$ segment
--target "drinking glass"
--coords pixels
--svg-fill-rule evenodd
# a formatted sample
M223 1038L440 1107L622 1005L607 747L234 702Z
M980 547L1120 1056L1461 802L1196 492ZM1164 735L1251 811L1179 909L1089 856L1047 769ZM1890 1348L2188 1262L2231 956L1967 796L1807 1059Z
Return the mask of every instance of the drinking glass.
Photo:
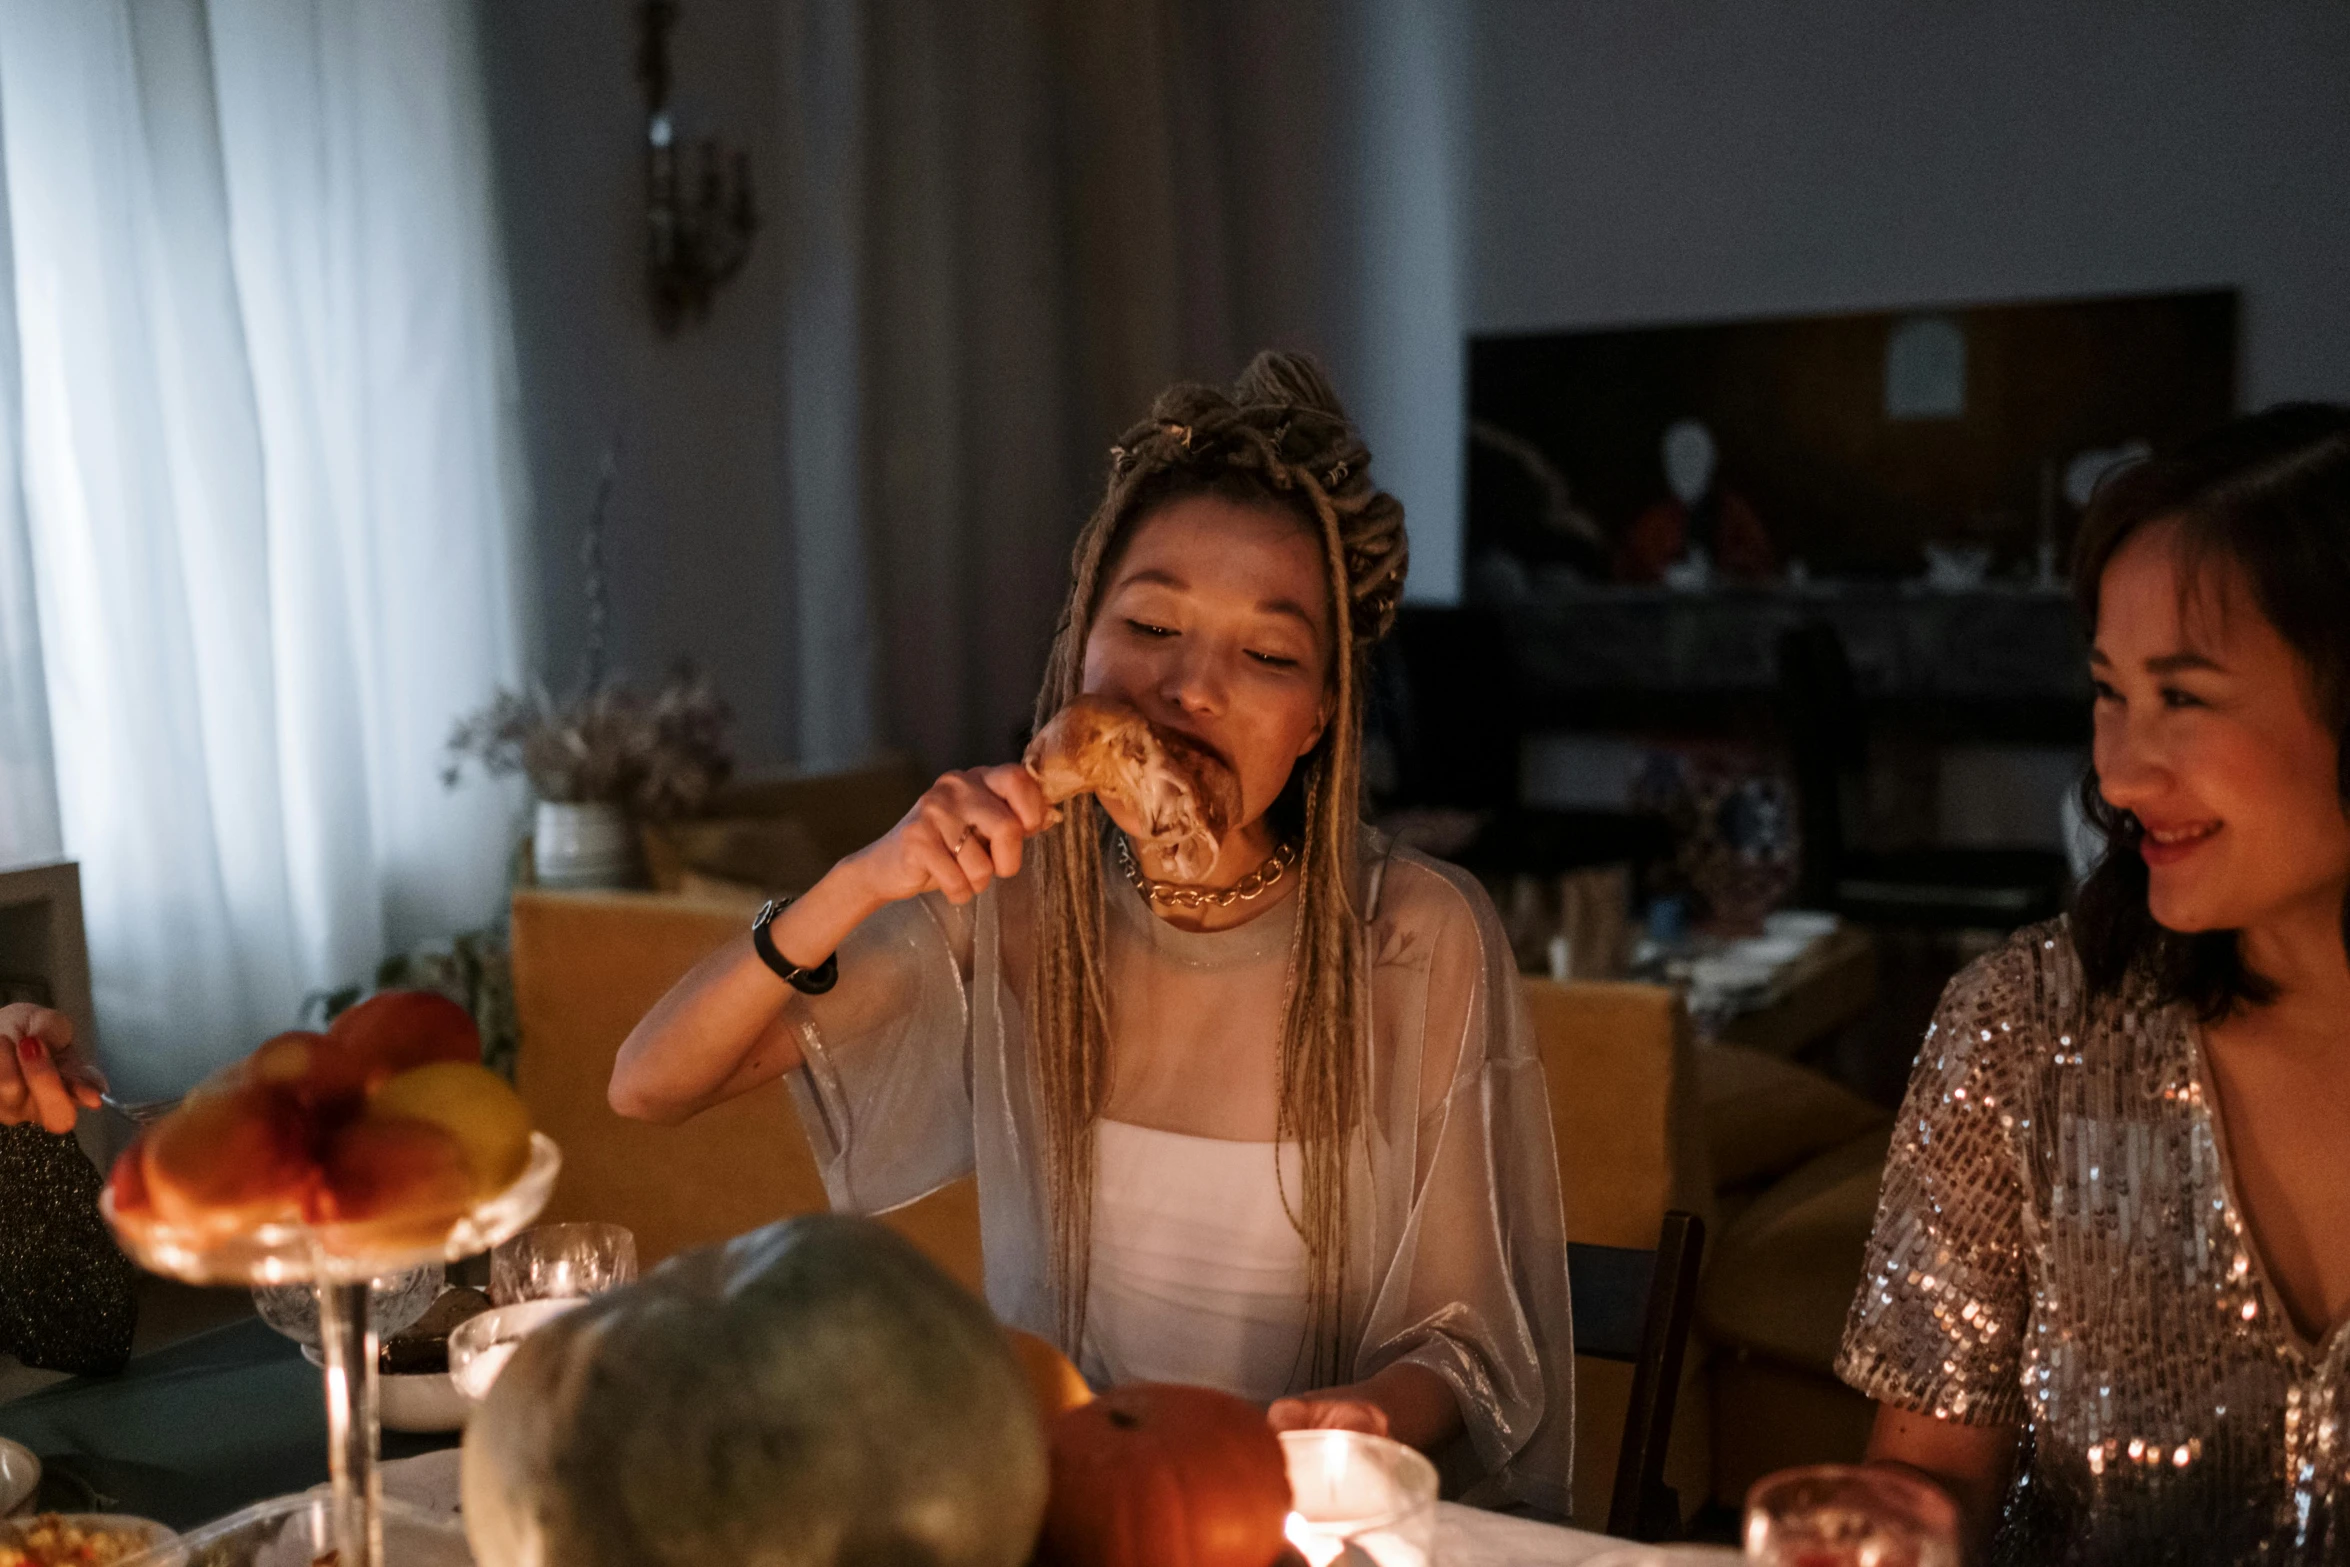
M1733 1567L1746 1560L1742 1552L1729 1547L1689 1544L1640 1544L1616 1548L1584 1560L1580 1567Z
M1957 1508L1946 1494L1925 1481L1885 1468L1835 1465L1790 1469L1763 1478L1747 1493L1745 1539L1748 1560L1762 1567L1957 1567Z
M369 1281L371 1319L379 1338L389 1338L420 1319L438 1297L445 1284L445 1266L438 1261ZM318 1296L313 1284L258 1285L251 1290L258 1314L274 1330L312 1351L321 1349Z
M490 1297L494 1305L503 1306L538 1300L579 1298L604 1293L632 1283L637 1277L636 1247L632 1232L616 1223L572 1222L533 1226L500 1243L491 1254Z
M1287 1526L1288 1539L1310 1567L1429 1567L1434 1560L1438 1482L1434 1466L1418 1452L1390 1439L1350 1430L1283 1431L1280 1436L1293 1495Z

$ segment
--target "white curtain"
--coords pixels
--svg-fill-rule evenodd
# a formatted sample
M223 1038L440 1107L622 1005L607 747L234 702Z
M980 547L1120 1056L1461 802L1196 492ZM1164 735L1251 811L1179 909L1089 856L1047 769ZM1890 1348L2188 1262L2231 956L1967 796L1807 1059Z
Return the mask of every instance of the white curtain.
M29 541L22 501L20 442L22 426L5 167L0 161L0 867L52 859L60 852L60 833Z
M0 152L5 152L21 409L21 475L64 851L81 861L103 1061L127 1093L171 1093L294 1019L306 991L364 977L389 947L491 918L501 893L514 799L493 789L441 790L436 754L452 720L517 672L513 386L471 14L463 0L71 0L0 0Z

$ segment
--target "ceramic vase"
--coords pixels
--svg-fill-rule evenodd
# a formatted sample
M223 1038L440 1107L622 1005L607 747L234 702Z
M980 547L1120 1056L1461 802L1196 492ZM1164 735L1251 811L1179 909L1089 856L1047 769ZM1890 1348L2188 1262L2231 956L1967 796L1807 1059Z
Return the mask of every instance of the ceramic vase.
M619 805L606 802L575 803L540 801L536 807L532 849L536 881L543 887L573 890L623 888L633 883L635 867L635 846L627 817Z

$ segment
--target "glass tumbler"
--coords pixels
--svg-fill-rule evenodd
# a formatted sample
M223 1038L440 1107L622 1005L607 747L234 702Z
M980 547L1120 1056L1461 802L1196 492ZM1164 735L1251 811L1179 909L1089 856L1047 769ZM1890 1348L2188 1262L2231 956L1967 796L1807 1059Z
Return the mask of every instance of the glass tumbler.
M371 1320L379 1338L389 1338L420 1319L442 1292L445 1282L445 1266L437 1262L369 1281ZM259 1317L277 1332L314 1351L321 1348L318 1298L314 1285L307 1283L256 1286L251 1290Z
M1747 1494L1744 1541L1749 1561L1763 1567L1958 1567L1957 1509L1949 1497L1930 1483L1888 1468L1824 1465L1786 1470L1763 1478Z
M638 1272L633 1232L615 1223L571 1222L532 1226L501 1243L492 1251L489 1297L497 1307L537 1300L582 1298L607 1292L634 1282Z

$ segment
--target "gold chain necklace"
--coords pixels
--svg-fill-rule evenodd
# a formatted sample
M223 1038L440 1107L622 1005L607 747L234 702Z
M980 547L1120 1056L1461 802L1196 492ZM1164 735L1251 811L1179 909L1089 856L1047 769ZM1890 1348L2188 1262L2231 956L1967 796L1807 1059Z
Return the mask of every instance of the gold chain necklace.
M1149 902L1183 909L1228 908L1237 903L1255 900L1279 882L1298 855L1295 846L1284 842L1258 868L1228 888L1209 889L1187 884L1155 882L1142 872L1123 833L1113 834L1115 851L1124 874Z

